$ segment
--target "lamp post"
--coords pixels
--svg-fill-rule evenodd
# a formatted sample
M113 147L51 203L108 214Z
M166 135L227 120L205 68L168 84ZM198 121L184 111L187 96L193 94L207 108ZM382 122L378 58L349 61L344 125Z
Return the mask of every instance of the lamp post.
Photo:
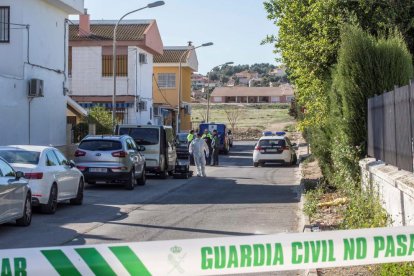
M112 55L113 62L112 66L113 80L113 85L112 108L112 121L113 127L115 126L116 118L116 65L116 35L118 26L121 21L127 16L131 14L147 8L152 8L164 5L166 3L163 1L157 1L152 3L151 3L146 6L132 11L127 13L120 18L116 24L114 29L113 36L113 57Z
M210 76L214 68L223 66L228 65L234 64L234 62L226 62L226 63L213 67L210 71L208 75L208 79L207 94L208 104L207 109L207 113L206 117L207 123L209 123L209 119L210 105L210 91L209 93L210 85Z
M191 51L201 47L206 47L211 46L214 44L211 42L207 42L209 43L205 43L196 47L192 47L188 49L180 56L179 63L179 82L178 97L178 101L176 117L176 133L179 133L180 131L179 118L180 120L180 109L182 89L182 72L181 74L182 66L182 60L184 56L185 56Z

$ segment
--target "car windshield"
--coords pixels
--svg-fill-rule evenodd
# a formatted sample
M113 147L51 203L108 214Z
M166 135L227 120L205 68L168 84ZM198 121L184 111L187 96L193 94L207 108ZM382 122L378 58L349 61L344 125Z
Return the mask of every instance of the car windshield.
M28 164L37 165L39 162L40 152L29 151L21 150L9 150L11 151L5 150L1 150L0 152L0 156L8 162L11 163L15 163Z
M130 136L134 139L137 144L142 145L155 145L159 143L159 129L157 128L129 128L131 129L125 128L121 128L119 134L121 135L126 134Z
M187 135L189 134L185 133L181 133L179 134L178 134L176 138L178 142L179 141L181 143L186 143L187 141Z
M284 147L286 144L284 139L263 139L265 140L260 140L259 145L259 146L264 147Z
M119 141L107 140L85 140L80 143L79 148L80 149L91 151L109 151L120 150L122 149L122 145Z

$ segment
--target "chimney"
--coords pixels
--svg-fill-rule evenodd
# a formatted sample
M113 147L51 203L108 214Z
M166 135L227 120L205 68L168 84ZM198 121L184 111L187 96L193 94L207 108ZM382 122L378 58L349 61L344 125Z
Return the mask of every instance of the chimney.
M88 36L91 34L90 27L90 16L88 13L87 9L84 9L84 14L80 15L79 20L79 36Z

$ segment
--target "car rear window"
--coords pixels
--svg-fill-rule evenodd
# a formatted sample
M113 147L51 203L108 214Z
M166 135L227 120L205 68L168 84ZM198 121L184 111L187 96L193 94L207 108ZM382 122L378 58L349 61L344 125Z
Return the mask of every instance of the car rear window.
M155 145L159 143L159 129L157 128L121 128L119 132L120 136L126 134L132 137L137 144L140 145Z
M183 143L186 142L187 142L187 135L189 134L183 133L177 135L177 139L178 141Z
M264 147L283 147L287 144L286 143L284 139L264 139L259 141L259 146Z
M91 151L108 151L121 150L122 146L121 142L117 141L109 140L85 140L87 141L82 141L79 146L79 150L80 149Z
M39 162L40 152L29 151L21 150L9 150L11 151L5 150L1 150L0 152L0 156L4 159L9 163L13 163L28 164L37 165Z

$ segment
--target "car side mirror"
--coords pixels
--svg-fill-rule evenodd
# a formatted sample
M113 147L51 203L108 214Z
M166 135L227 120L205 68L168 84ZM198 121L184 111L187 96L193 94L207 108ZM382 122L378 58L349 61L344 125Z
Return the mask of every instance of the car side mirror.
M141 145L140 146L139 145L137 149L139 150L137 151L144 151L147 149L143 146Z
M17 171L15 175L16 175L16 180L19 180L24 177L24 173L21 171Z
M72 160L70 160L68 165L72 168L76 167L76 165L74 161Z

